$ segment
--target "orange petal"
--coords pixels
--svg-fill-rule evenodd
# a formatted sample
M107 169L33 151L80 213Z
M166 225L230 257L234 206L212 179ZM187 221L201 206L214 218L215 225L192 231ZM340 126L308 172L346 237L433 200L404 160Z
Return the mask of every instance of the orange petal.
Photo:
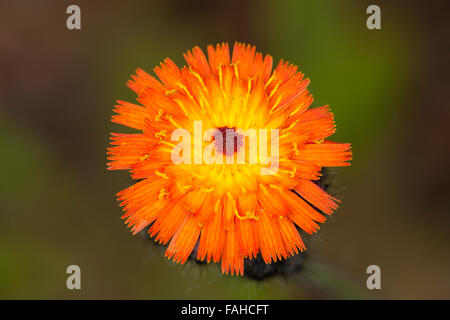
M170 240L177 230L179 230L181 226L188 214L186 210L179 205L174 205L173 208L167 210L159 215L156 220L149 229L149 233L151 237L156 236L155 240L163 244L165 244Z
M205 55L201 49L197 46L192 49L192 53L191 51L189 51L183 55L188 65L191 67L202 76L206 76L211 74L211 70L209 66L208 61L205 56Z
M300 149L298 154L293 157L293 159L303 160L307 162L314 163L320 166L330 167L347 166L351 164L346 161L352 160L352 154L350 150L351 146L349 143L333 143L326 141L319 144L311 143L313 144L306 144Z
M156 91L164 92L166 89L161 82L160 82L155 78L147 73L143 70L139 68L135 71L136 75L132 75L132 79L128 81L127 86L139 95L145 90L148 88L151 88Z
M221 65L229 65L230 63L230 59L229 48L227 43L223 43L221 44L217 44L215 49L212 45L207 46L208 58L211 70L214 74L218 74L218 67Z
M239 243L236 234L235 230L231 230L226 232L226 239L223 250L223 254L221 262L222 272L226 274L231 273L232 276L235 273L237 276L238 274L243 275L243 269L244 271L243 262L244 259L240 252Z
M209 263L212 259L214 263L220 261L225 240L225 230L223 225L222 205L220 201L219 204L214 209L214 213L211 220L203 227L201 234L197 259L202 261L206 258Z
M257 228L258 228L256 220L250 219L241 220L237 219L236 222L236 233L238 238L239 244L241 250L241 254L246 258L256 258L259 250L259 237Z
M161 65L154 68L155 73L168 89L173 89L177 88L177 83L181 82L182 78L181 75L180 70L176 64L169 58L167 58L160 64Z
M259 237L260 249L262 258L266 263L270 263L272 260L275 261L280 260L287 257L287 253L280 232L277 221L280 218L273 218L267 215L262 209L258 221Z
M108 170L129 169L136 163L142 160L149 153L156 141L155 139L150 136L143 134L124 134L112 133L111 138L111 143L112 147L108 148L107 154L109 155L107 159L112 161L108 163Z
M171 240L165 254L169 259L173 259L174 262L183 264L187 259L191 253L197 241L200 234L201 228L196 218L188 214L180 227Z
M330 214L338 208L338 204L335 202L339 202L339 200L333 197L320 188L318 185L311 181L301 179L299 183L295 188L295 189L300 195L317 208L328 214Z
M129 103L124 101L118 100L114 110L118 114L113 116L111 121L115 123L121 124L132 128L142 130L144 126L144 120L150 115L147 109L141 106Z
M290 219L283 218L278 220L279 226L280 231L283 242L289 255L293 255L298 253L298 248L301 251L305 250L306 248L294 224Z

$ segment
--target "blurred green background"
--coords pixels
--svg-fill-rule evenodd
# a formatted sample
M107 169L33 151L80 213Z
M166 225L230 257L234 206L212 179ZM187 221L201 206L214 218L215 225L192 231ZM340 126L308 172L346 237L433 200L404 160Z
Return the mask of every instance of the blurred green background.
M357 298L409 299L450 298L450 244L449 131L448 76L449 2L439 1L242 1L21 1L1 1L0 8L0 165L2 172L0 183L0 298L15 299L167 299L235 299L258 298L286 299ZM125 130L109 121L116 98L135 102L135 94L124 85L137 66L149 71L167 56L183 66L182 53L196 45L203 47L223 41L242 41L256 45L258 50L272 55L276 62L282 58L296 64L311 80L310 88L315 97L314 107L329 104L335 114L338 130L333 140L353 143L353 166L337 171L334 185L340 198L345 198L342 206L317 235L305 237L310 258L302 273L289 278L276 278L260 283L221 274L217 265L201 267L191 263L181 266L163 259L163 252L138 236L132 237L120 219L121 212L115 200L115 193L132 183L126 172L106 172L105 152L110 132ZM66 8L70 3L81 6L82 28L79 32L66 29ZM366 288L366 267L372 264L380 265L382 273L382 289L371 291ZM66 267L72 264L80 265L82 274L82 290L66 289ZM382 30L368 30L366 8L370 3L381 6Z

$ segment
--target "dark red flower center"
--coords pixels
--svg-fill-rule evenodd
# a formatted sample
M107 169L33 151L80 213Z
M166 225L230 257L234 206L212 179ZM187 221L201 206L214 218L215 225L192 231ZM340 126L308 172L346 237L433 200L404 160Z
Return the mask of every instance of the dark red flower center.
M222 154L229 156L233 155L233 154L238 152L243 143L244 136L236 131L236 128L222 127L217 128L217 134L221 135L222 145ZM220 139L217 139L215 135L215 142L216 142L215 146L217 150L220 150ZM228 143L228 148L226 147Z

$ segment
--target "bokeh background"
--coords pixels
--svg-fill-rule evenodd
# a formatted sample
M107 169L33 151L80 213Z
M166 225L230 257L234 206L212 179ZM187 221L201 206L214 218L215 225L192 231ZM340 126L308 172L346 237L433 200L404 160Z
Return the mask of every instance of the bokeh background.
M129 299L266 298L281 299L352 298L412 299L450 298L450 223L449 64L449 1L245 1L239 0L217 1L28 1L18 0L0 2L0 298L13 299ZM336 172L334 186L339 197L344 198L343 205L316 236L306 236L309 258L302 273L286 278L273 278L263 282L223 276L216 265L200 267L192 263L180 266L163 259L163 252L138 236L132 237L120 219L121 212L115 200L115 193L132 183L126 172L107 172L104 158L110 132L124 130L109 121L116 98L135 102L135 95L124 85L137 66L149 71L168 55L179 65L185 64L181 54L191 47L236 40L255 44L258 50L272 55L276 61L283 58L295 63L311 80L310 88L315 96L314 106L330 104L335 115L338 129L334 140L353 143L354 158L352 166ZM70 3L81 6L82 30L69 32L66 27L66 8ZM369 291L366 287L366 267L372 264L380 265L382 273L382 290ZM80 265L82 273L82 289L70 291L66 288L66 267L72 264ZM382 30L368 30L366 8L370 3L381 6Z

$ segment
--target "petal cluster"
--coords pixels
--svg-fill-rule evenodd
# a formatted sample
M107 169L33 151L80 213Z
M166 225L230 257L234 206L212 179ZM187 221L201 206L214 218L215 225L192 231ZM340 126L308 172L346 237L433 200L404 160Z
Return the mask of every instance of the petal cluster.
M260 254L266 263L286 258L306 249L298 230L311 234L316 232L329 214L337 209L339 201L322 190L314 181L319 179L323 167L347 166L351 157L350 144L332 142L327 139L335 132L334 116L328 106L310 108L313 98L307 88L310 81L293 65L281 60L274 69L272 57L257 52L253 46L235 43L231 56L227 43L207 47L207 53L196 47L184 54L187 65L181 68L168 58L153 70L157 78L138 68L127 85L137 94L138 105L118 100L112 121L137 130L134 134L111 133L111 145L108 149L108 170L128 170L137 183L118 193L118 199L124 211L123 217L134 235L149 225L149 234L158 242L167 245L166 257L183 264L194 251L198 260L221 263L223 273L243 274L244 259L251 259ZM204 129L227 128L279 130L279 168L274 175L261 175L262 160L254 164L175 164L170 156L175 144L170 137L174 130L182 128L194 133L194 121L201 121Z

